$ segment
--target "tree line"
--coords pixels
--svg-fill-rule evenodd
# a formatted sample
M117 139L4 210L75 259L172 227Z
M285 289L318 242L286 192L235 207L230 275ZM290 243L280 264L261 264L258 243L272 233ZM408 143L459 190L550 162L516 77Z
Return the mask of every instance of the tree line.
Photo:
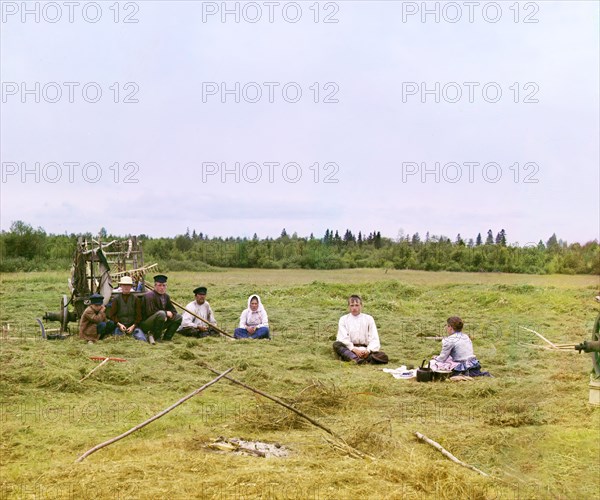
M145 235L137 236L142 242L146 263L158 262L164 271L197 271L211 267L315 269L368 268L404 269L435 271L497 272L541 274L600 274L600 249L597 239L583 244L564 242L554 234L546 241L521 246L507 244L507 235L503 229L496 233L490 230L473 238L464 238L459 234L453 239L440 235L400 234L394 239L382 236L380 231L354 233L348 228L343 233L328 228L323 236L300 237L295 232L290 236L284 228L278 238L259 238L255 233L252 238L228 237L210 237L202 232L187 229L186 233L170 237L155 238ZM0 272L68 269L71 265L77 238L81 236L107 241L127 236L110 235L103 227L98 234L47 234L41 227L36 229L21 220L12 223L9 230L0 232Z

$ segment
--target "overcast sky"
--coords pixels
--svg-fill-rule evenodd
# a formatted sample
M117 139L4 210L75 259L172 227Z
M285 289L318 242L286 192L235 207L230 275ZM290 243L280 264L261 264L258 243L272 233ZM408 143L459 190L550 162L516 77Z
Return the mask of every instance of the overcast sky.
M172 236L194 229L215 236L278 236L284 226L290 234L322 236L327 228L368 232L377 230L394 239L400 232L470 237L505 228L509 243L546 241L552 233L569 242L585 242L599 237L599 3L594 1L482 2L401 2L397 1L255 2L140 1L136 2L5 2L1 2L1 228L7 231L12 221L21 220L52 233L94 232L104 226L110 233Z

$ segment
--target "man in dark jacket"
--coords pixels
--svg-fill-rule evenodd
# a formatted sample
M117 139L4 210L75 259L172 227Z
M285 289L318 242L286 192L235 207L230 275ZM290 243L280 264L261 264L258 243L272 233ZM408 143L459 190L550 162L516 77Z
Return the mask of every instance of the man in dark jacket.
M154 290L148 292L140 299L140 310L141 322L139 326L148 336L148 340L150 344L154 345L156 341L170 341L182 322L182 316L176 310L170 300L170 296L166 293L167 283L167 276L161 275L154 276Z
M141 329L137 326L140 322L140 309L138 301L132 292L133 284L132 278L128 276L123 276L119 282L119 288L113 291L113 300L110 309L110 318L116 324L115 335L121 335L126 334L131 335L134 339L147 342L147 338Z

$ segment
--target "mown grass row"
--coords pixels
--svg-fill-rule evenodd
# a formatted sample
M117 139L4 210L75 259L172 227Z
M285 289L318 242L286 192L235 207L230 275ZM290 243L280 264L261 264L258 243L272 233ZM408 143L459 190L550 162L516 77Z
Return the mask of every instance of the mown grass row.
M554 353L526 346L542 342L518 326L530 326L559 343L587 339L598 306L593 304L596 282L590 277L550 277L543 283L532 277L498 275L496 281L471 275L426 273L343 272L339 274L303 272L230 271L199 276L178 273L170 276L170 292L177 301L185 303L195 285L209 286L209 299L221 323L234 325L249 293L260 292L272 320L273 341L233 342L221 338L189 339L176 336L174 342L153 347L127 339L111 339L91 346L74 339L51 342L38 341L34 318L53 307L67 287L61 274L3 275L0 322L12 324L11 339L1 340L2 373L0 377L2 444L0 449L1 491L6 498L47 497L194 498L458 498L591 498L598 492L599 410L587 405L590 359L575 353ZM484 367L495 376L471 382L426 384L394 379L374 366L352 366L336 361L331 350L339 316L345 312L345 297L356 291L365 297L365 310L376 318L383 346L393 366L418 363L439 350L439 342L423 338L436 335L448 315L460 314L473 334L475 350ZM77 464L73 461L85 450L142 422L214 377L205 366L222 370L234 366L232 376L288 402L343 436L349 444L377 458L373 461L353 459L331 446L323 432L282 407L224 380L149 426ZM293 451L285 460L245 457L211 451L205 446L220 435L281 443ZM413 431L423 432L460 458L493 475L489 480L448 461L438 452L414 440ZM77 381L97 364L88 357L95 355L127 358L126 363L109 363L82 384Z

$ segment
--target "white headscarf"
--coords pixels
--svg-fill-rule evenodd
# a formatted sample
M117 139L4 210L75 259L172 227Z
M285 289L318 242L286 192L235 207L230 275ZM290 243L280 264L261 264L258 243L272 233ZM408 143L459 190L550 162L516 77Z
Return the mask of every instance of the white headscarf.
M260 328L261 327L268 326L268 316L266 311L261 301L260 296L256 294L253 294L249 296L247 303L247 308L242 313L240 319L240 328L246 328L249 326ZM253 298L256 298L258 301L258 307L256 311L252 311L250 308L250 303Z

